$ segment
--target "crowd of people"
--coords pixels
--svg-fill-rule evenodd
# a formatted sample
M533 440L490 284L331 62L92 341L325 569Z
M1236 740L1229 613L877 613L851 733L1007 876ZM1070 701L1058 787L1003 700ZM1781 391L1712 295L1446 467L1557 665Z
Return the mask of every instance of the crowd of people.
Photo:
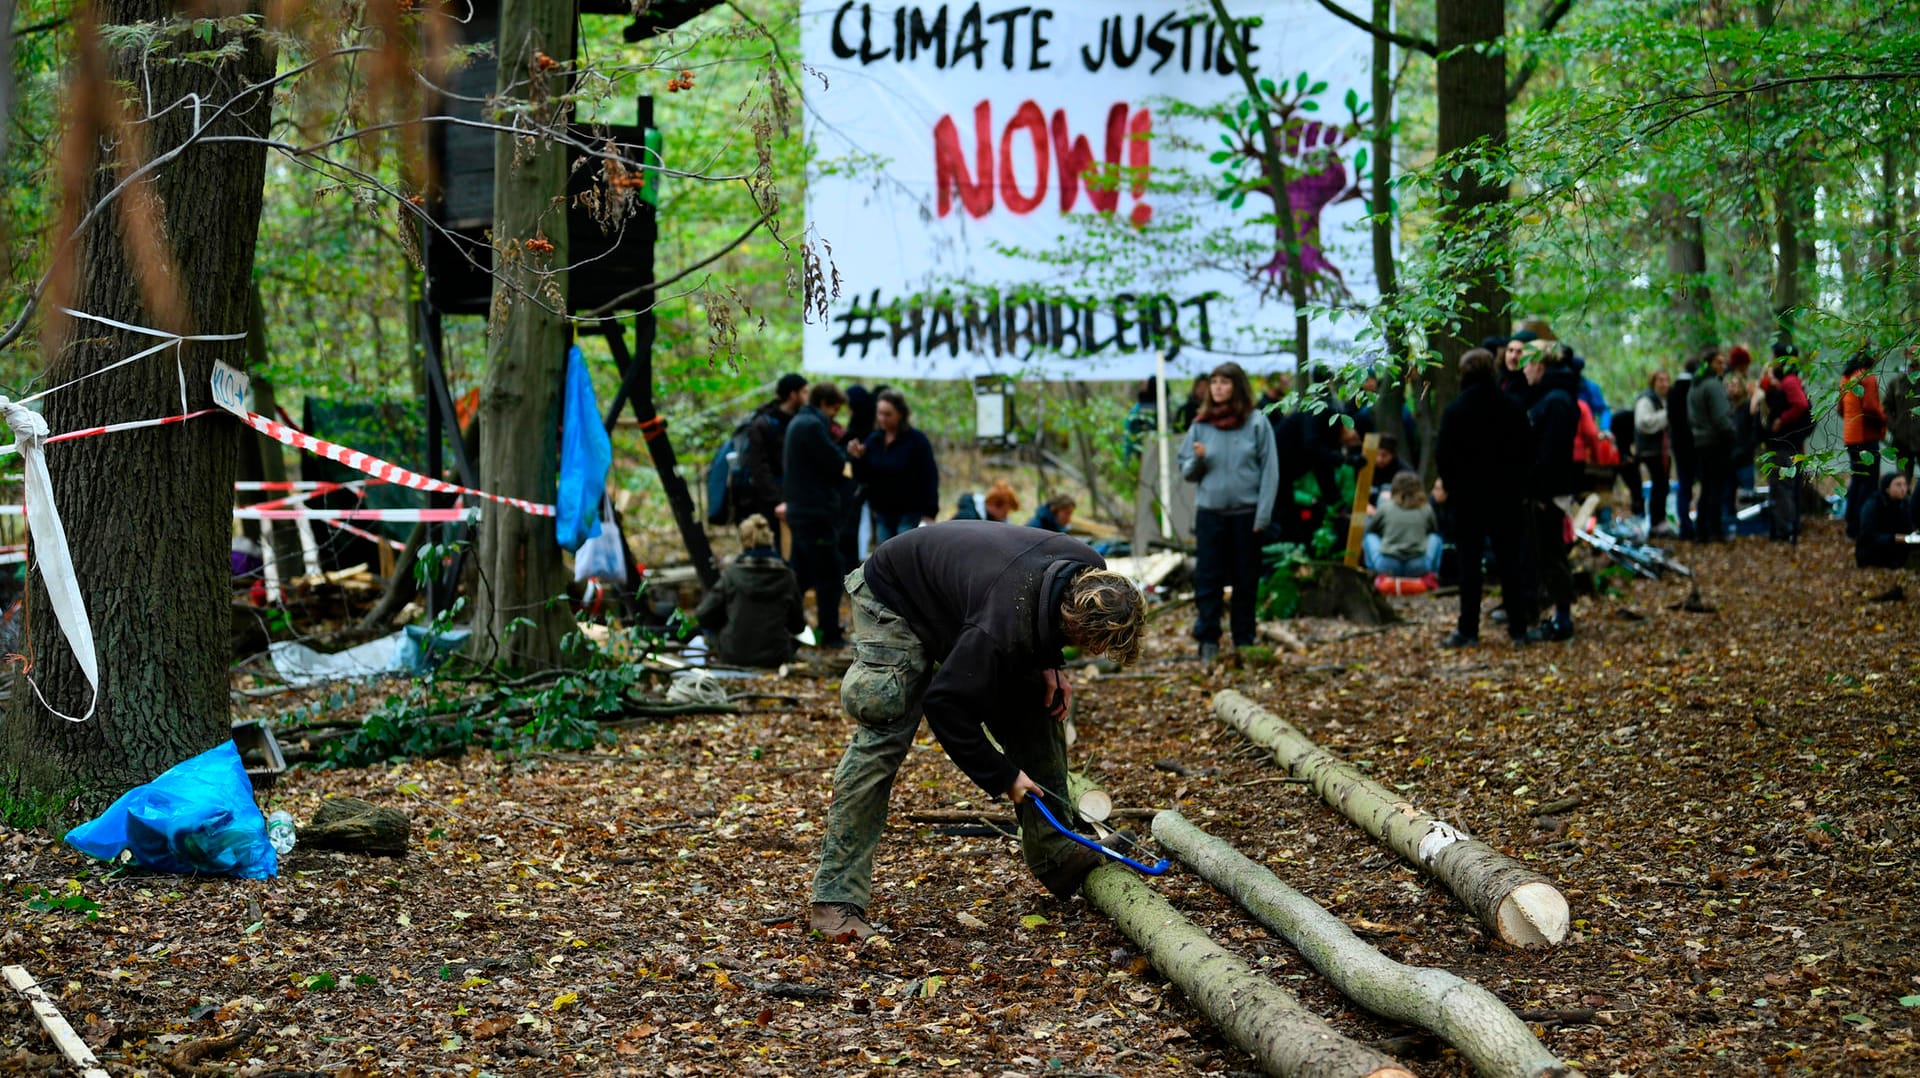
M1573 517L1587 494L1614 495L1620 485L1645 538L1715 543L1762 530L1774 543L1798 543L1804 516L1826 506L1809 481L1808 445L1816 420L1795 347L1777 343L1763 365L1745 347L1705 348L1674 372L1654 370L1627 407L1612 409L1577 351L1532 320L1514 336L1490 338L1460 360L1461 390L1434 432L1438 478L1429 492L1388 434L1378 439L1362 542L1363 563L1374 573L1435 588L1444 574L1460 587L1460 617L1444 646L1468 647L1478 643L1483 578L1489 561L1502 580L1503 605L1496 613L1515 642L1565 641L1574 634ZM1308 544L1315 533L1345 536L1350 504L1336 477L1343 466L1359 472L1362 437L1373 431L1377 381L1371 372L1354 400L1343 400L1329 371L1310 370L1297 393L1288 374L1269 375L1258 398L1240 365L1226 362L1198 379L1170 421L1180 436L1178 472L1196 485L1196 615L1191 632L1203 660L1218 655L1227 591L1234 596L1228 630L1234 646L1252 644L1262 553L1276 543ZM1904 368L1881 385L1871 352L1854 354L1843 367L1838 409L1851 473L1843 512L1859 566L1904 566L1913 528L1912 461L1920 456L1920 354L1909 347ZM1125 427L1127 455L1136 457L1155 428L1156 385L1140 385ZM1409 411L1399 426L1409 440L1420 435Z
M773 399L756 409L729 444L741 447L729 459L725 504L711 519L737 523L742 549L696 612L717 659L737 665L773 666L791 659L796 649L793 635L806 629L803 600L809 590L815 598L815 644L834 650L848 645L840 618L845 576L881 546L940 517L940 472L932 440L912 424L913 410L904 393L893 387L838 386L792 373L777 380ZM1021 505L1012 485L1000 480L985 491L960 494L952 519L1008 522ZM1059 493L1043 502L1028 523L1034 528L1061 534L1071 525L1077 501Z

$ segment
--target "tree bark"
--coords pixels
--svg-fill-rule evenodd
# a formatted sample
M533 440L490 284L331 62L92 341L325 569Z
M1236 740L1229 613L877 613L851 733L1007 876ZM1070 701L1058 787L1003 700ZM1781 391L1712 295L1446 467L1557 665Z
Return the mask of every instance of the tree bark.
M1382 385L1374 409L1375 428L1381 435L1395 437L1401 458L1410 459L1411 432L1404 429L1403 414L1411 372L1406 369L1406 342L1391 316L1397 285L1397 268L1393 246L1395 225L1392 212L1393 100L1391 42L1377 35L1373 39L1370 98L1372 125L1369 146L1370 181L1369 210L1373 217L1370 229L1372 259L1382 310L1389 312L1388 324L1382 327L1389 362L1381 373ZM1391 0L1373 0L1372 21L1377 27L1390 24L1392 13ZM1426 458L1432 451L1428 450L1416 464L1424 475L1433 475ZM1434 439L1422 438L1423 447Z
M1490 932L1503 941L1517 947L1557 944L1565 937L1570 919L1566 900L1547 879L1460 830L1425 814L1339 757L1315 744L1304 733L1234 690L1223 690L1214 699L1215 714L1265 750L1295 776L1309 781L1326 802L1412 864L1448 887Z
M1343 994L1373 1013L1425 1029L1454 1046L1486 1078L1539 1078L1579 1074L1548 1052L1524 1023L1488 990L1444 970L1403 965L1388 958L1358 938L1345 923L1222 840L1209 835L1176 811L1166 810L1155 816L1151 830L1160 844L1233 899L1263 925L1284 938Z
M1290 995L1214 942L1130 870L1113 864L1096 868L1083 887L1083 895L1144 951L1159 971L1180 988L1190 1001L1270 1075L1307 1077L1364 1076L1371 1078L1412 1078L1410 1072L1385 1055L1342 1036Z
M1431 392L1420 401L1424 428L1437 431L1441 414L1459 391L1458 359L1485 337L1505 334L1508 323L1508 259L1505 237L1493 217L1509 194L1500 182L1483 178L1471 159L1476 145L1495 152L1504 146L1507 134L1505 55L1499 44L1505 30L1505 0L1447 0L1436 4L1437 153L1442 160L1461 154L1467 167L1447 184L1454 191L1435 241L1441 245L1441 262L1474 266L1463 279L1457 325L1434 330L1429 342L1439 361L1431 369Z
M1670 307L1679 339L1685 342L1686 353L1691 355L1715 344L1719 340L1711 291L1706 281L1707 261L1703 222L1697 214L1690 214L1673 193L1663 191L1657 198L1656 213L1665 241Z
M497 46L500 99L526 103L527 113L516 118L517 133L496 136L493 227L495 279L488 361L480 407L484 438L478 467L486 490L551 503L557 490L558 425L569 333L566 273L550 270L568 263L569 243L565 196L567 152L535 127L562 130L567 119L564 99L573 46L573 6L556 0L503 0ZM568 583L552 520L496 505L484 513L477 533L472 653L481 662L497 662L514 669L540 669L562 663L561 640L577 626L564 596Z
M51 714L17 678L0 748L0 783L17 794L60 797L70 809L89 816L127 789L229 737L228 665L232 488L243 428L221 416L50 445L47 464L100 657L100 692L92 719L73 724ZM57 286L50 302L126 323L189 333L234 333L246 329L251 268L263 193L265 146L244 141L198 142L112 203L77 243L70 290ZM86 56L68 90L76 97L113 95L136 85L123 104L126 124L85 133L87 157L67 182L84 204L67 206L69 218L104 199L122 170L98 166L136 133L148 156L169 152L188 142L195 116L239 97L201 136L266 137L271 95L245 89L273 73L273 52L264 36L249 32L235 56L215 62L150 63L139 48ZM245 342L193 342L46 397L43 413L53 433L178 411L184 378L188 410L211 407L209 383L214 360L245 367ZM86 712L91 690L53 616L38 572L30 579L30 676L50 705L76 717ZM154 338L79 319L49 317L45 329L49 384L58 386L153 345ZM176 15L167 0L105 0L96 9L102 24L166 23ZM191 93L210 106L203 110L178 106ZM229 37L217 30L207 49L219 49ZM83 28L80 49L97 47Z

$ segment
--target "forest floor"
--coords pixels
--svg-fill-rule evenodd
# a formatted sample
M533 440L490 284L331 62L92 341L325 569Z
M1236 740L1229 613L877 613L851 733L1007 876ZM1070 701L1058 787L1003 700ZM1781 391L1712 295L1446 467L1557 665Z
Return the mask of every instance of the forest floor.
M1920 809L1915 806L1919 601L1870 603L1889 578L1854 570L1835 524L1820 524L1803 546L1680 547L1717 614L1673 611L1687 584L1634 582L1617 596L1582 600L1571 644L1441 652L1451 600L1397 599L1410 623L1364 636L1337 622L1294 622L1309 648L1262 669L1201 669L1175 613L1162 621L1137 675L1081 682L1075 764L1098 777L1122 807L1176 807L1327 907L1394 960L1451 969L1533 1017L1547 1047L1589 1074L1920 1073ZM396 861L295 849L275 880L190 879L112 872L39 834L0 831L0 957L29 966L113 1074L169 1074L162 1059L204 1039L244 1031L239 1043L176 1074L768 1074L1133 1075L1246 1074L1255 1068L1084 901L1054 902L1024 872L1008 838L907 821L907 814L987 803L925 738L897 784L871 914L887 931L865 946L808 938L803 916L834 764L848 732L831 680L790 678L751 683L801 700L780 712L692 719L625 730L604 753L423 761L363 770L295 771L261 799L306 820L326 795L357 795L412 814L414 851ZM1240 688L1431 812L1463 825L1561 883L1576 921L1563 946L1522 953L1492 942L1456 901L1347 823L1212 717L1212 693ZM1152 885L1225 944L1357 1040L1389 1043L1422 1075L1470 1073L1450 1049L1344 1001L1289 948L1179 867ZM0 1002L0 1072L47 1074L50 1045L19 996ZM1541 817L1539 807L1575 797L1574 807Z

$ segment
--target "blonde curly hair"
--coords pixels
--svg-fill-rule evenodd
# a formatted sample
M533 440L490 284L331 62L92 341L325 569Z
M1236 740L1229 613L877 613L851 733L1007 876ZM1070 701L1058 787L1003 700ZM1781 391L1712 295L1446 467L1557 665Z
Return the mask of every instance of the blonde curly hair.
M765 517L759 514L753 514L742 521L739 527L740 539L743 549L751 549L756 547L771 546L774 541L773 532L770 524Z
M1111 570L1090 569L1077 576L1069 587L1062 606L1061 625L1063 634L1069 643L1093 655L1105 657L1124 667L1139 659L1144 641L1145 600L1130 578Z

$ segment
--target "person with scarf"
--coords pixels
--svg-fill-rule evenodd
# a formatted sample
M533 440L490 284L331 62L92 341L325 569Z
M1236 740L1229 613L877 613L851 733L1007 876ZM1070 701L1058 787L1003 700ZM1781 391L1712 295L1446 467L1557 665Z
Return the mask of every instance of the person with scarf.
M1212 662L1218 655L1224 588L1232 586L1231 637L1236 648L1254 644L1260 557L1279 487L1280 470L1272 426L1255 416L1253 398L1245 371L1236 363L1226 362L1213 369L1207 382L1207 399L1182 441L1177 458L1184 479L1198 484L1194 530L1197 549L1196 580L1196 619L1192 632L1203 662Z
M1801 508L1807 489L1806 465L1800 458L1813 428L1811 403L1796 369L1798 356L1795 347L1786 341L1773 344L1774 360L1761 384L1770 418L1766 445L1769 489L1769 540L1775 542L1796 543L1800 532Z

